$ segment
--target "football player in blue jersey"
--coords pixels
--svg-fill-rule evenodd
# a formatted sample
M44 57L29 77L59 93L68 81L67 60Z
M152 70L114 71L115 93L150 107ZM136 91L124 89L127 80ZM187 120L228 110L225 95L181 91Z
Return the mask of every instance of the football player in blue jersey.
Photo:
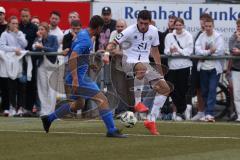
M91 99L96 102L99 108L99 112L102 119L107 129L107 133L106 136L109 137L125 138L126 136L119 131L115 126L111 109L110 109L108 100L104 94L100 90L96 83L89 77L88 78L87 73L89 66L89 59L90 51L93 46L91 38L97 35L101 32L102 27L104 23L102 18L96 15L91 18L88 28L80 31L72 45L72 52L69 54L68 69L69 70L65 77L65 83L66 87L70 93L68 97L73 101L64 103L57 109L52 113L48 115L41 117L44 129L48 134L49 129L53 121L59 118L61 118L65 115L75 111L78 109L79 103L81 103L83 99Z

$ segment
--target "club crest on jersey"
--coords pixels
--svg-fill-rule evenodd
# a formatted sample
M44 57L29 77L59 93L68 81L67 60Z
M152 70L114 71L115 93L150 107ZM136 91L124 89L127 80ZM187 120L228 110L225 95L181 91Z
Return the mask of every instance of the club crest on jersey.
M123 36L123 35L124 34L120 33L116 36L116 40L120 40Z
M134 39L137 39L137 35L136 36L135 34Z

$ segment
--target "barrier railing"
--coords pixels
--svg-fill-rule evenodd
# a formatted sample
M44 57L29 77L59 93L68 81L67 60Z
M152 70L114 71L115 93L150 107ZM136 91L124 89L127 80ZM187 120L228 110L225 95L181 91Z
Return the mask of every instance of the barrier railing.
M174 55L175 56L169 55L161 55L161 58L174 58L179 59L183 58L188 59L202 59L207 60L224 59L240 59L240 56L236 56L225 54L226 55L219 56L215 55L207 56L191 55L190 56ZM62 55L63 57L63 52L28 52L27 55L33 55L31 56L38 55L46 55L51 56ZM95 52L98 54L101 52Z

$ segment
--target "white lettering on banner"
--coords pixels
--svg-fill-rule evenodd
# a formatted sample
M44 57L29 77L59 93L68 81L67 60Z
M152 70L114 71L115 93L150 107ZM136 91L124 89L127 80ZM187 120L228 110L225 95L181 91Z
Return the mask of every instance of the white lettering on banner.
M225 45L226 51L228 48L228 41L231 35L235 32L236 28L236 21L240 16L240 5L224 4L179 4L167 3L149 2L145 2L125 3L120 2L115 4L114 2L107 5L112 8L112 14L114 19L118 19L122 18L126 20L128 25L136 23L137 16L140 10L146 9L151 11L152 16L156 23L156 25L160 31L165 31L167 27L168 16L173 15L183 18L185 23L185 28L192 33L194 37L200 29L200 23L199 18L202 13L209 13L213 17L216 30L218 30L223 36L225 41ZM92 14L100 14L102 8L107 4L99 2L94 2L93 7Z

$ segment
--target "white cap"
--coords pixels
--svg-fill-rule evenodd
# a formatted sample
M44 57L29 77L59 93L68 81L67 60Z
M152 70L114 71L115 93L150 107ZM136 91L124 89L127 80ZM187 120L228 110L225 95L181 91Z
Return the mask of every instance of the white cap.
M0 7L0 12L2 13L6 13L5 8L1 6Z

